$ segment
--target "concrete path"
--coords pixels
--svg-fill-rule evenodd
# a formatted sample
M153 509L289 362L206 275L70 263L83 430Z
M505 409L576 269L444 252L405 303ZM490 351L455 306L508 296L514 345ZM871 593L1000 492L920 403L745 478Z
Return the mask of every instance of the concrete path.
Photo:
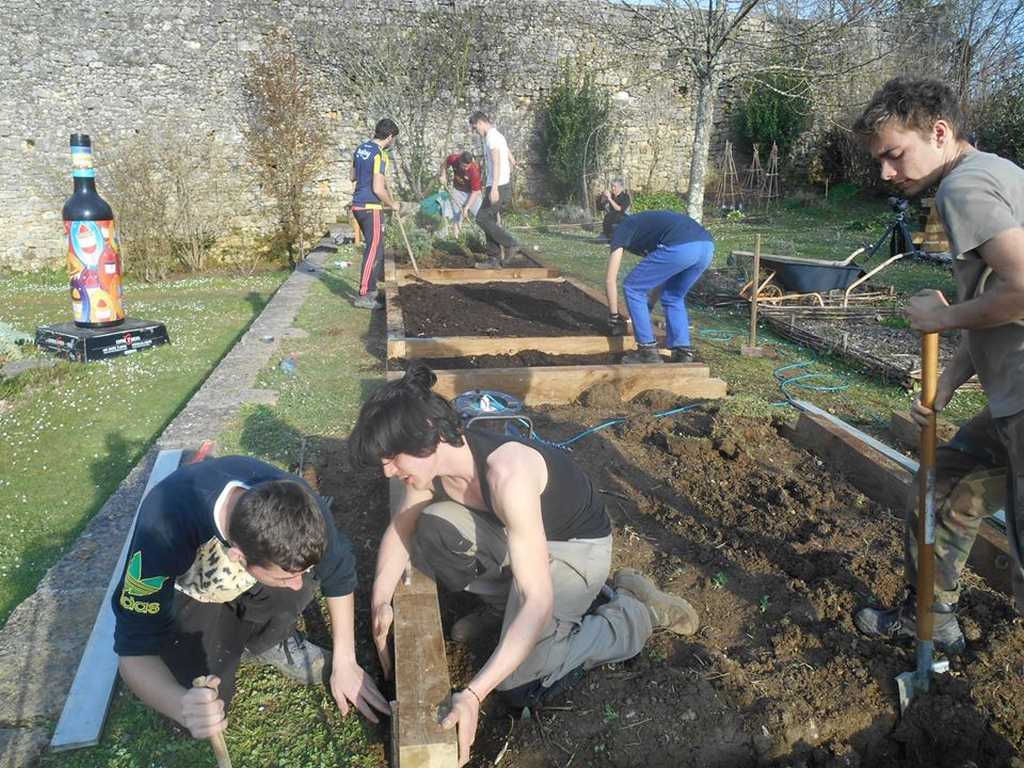
M307 334L292 324L326 259L335 253L334 238L325 238L284 283L238 343L227 354L184 408L95 516L67 554L48 571L34 594L17 607L0 633L0 768L23 768L34 765L45 748L65 700L131 520L140 501L151 466L159 450L176 448L193 449L222 432L246 402L275 404L277 392L254 389L255 378L277 352L281 338L300 338Z

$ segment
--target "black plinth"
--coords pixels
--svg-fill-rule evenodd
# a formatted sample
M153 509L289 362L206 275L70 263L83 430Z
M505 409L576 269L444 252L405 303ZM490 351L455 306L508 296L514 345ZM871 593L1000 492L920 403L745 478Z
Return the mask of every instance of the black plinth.
M140 351L170 342L164 323L127 318L120 325L101 328L81 328L70 322L41 326L36 329L36 345L42 349L72 360L84 362L107 359Z

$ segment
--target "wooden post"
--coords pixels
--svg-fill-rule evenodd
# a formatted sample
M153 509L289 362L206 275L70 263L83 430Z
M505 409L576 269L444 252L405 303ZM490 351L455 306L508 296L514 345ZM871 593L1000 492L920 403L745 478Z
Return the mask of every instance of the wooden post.
M761 234L757 234L753 259L753 280L751 290L751 311L749 345L741 347L741 355L749 357L760 357L765 355L765 350L757 345L758 293L759 295L760 278Z

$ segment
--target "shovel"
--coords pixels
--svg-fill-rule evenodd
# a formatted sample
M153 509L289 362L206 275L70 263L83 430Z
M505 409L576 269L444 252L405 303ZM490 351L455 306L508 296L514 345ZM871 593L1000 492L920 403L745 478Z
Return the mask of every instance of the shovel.
M406 234L400 213L396 210L394 218L397 222L409 257L416 275L419 276L419 271L417 263Z
M933 664L934 591L935 466L936 456L936 415L932 409L927 424L921 431L919 448L920 464L918 475L918 515L916 535L918 554L916 594L916 671L901 673L896 679L899 695L900 709L903 714L914 695L928 692L932 673L948 671L948 661ZM938 375L938 333L922 334L922 389L920 401L925 408L934 409Z

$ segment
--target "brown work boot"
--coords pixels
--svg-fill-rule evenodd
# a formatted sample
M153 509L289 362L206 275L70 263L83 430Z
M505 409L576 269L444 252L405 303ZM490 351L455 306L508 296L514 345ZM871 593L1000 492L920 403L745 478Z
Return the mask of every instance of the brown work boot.
M631 595L647 607L652 617L652 623L655 628L665 628L679 635L693 635L699 627L699 618L697 612L689 602L682 598L662 591L654 583L632 568L623 568L616 572L612 582L615 589Z
M501 627L503 619L503 614L489 606L485 606L457 620L451 628L451 639L456 642L469 643L487 635L497 632Z

